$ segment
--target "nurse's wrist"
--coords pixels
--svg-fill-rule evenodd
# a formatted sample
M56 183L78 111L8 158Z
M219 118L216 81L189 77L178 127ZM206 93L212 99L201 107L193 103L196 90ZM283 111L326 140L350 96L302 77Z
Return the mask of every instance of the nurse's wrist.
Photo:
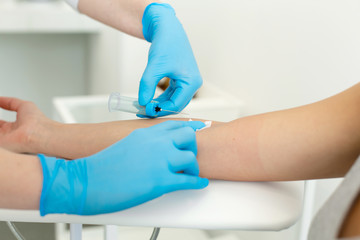
M149 42L152 42L155 33L159 23L160 22L165 19L166 23L167 22L172 18L176 18L175 10L171 7L171 5L164 3L150 3L145 9L142 20L143 30L143 35L145 39Z
M40 202L40 215L42 216L53 213L61 213L82 215L85 201L86 200L87 184L87 177L86 164L82 158L75 161L67 161L64 159L54 157L50 157L38 154L42 166L43 174L43 185Z

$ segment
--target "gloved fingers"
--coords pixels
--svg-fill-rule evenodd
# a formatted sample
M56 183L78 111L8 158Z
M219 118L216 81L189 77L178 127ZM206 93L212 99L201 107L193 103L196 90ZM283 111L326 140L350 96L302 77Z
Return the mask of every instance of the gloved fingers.
M181 150L188 150L193 152L193 154L197 155L197 147L195 130L193 128L189 127L184 127L171 131L171 138L175 147Z
M159 117L159 113L161 113L162 112L158 110L158 103L154 102L149 102L145 107L145 114L147 115L140 114L136 114L137 117L144 118L154 118Z
M155 71L156 67L154 61L154 60L150 62L149 62L143 74L142 78L140 82L139 90L138 99L140 105L144 106L150 102L153 98L155 93L156 87L159 81L165 76L161 73L160 74Z
M171 95L170 100L174 105L174 106L179 108L178 111L179 111L186 107L186 106L190 101L195 94L197 90L201 87L202 83L202 81L201 80L199 84L198 84L186 82L180 82L175 89L174 93Z
M189 121L185 122L187 124L185 125L191 127L194 131L199 130L205 127L207 125L203 122L199 121Z
M150 102L146 104L146 114L148 115L136 114L137 117L144 118L154 118L171 114L175 114L174 113L163 111L165 112L155 112L153 108L154 103ZM171 86L169 86L161 95L154 99L155 102L163 102L168 101L175 90L176 89ZM140 90L139 93L140 95ZM140 103L140 100L139 101ZM152 110L149 110L150 109Z
M173 83L173 80L170 80L170 84L166 90L159 96L155 99L154 100L158 102L163 102L169 100L170 98L173 94L175 90L175 86L174 88L172 81Z
M158 112L157 107L158 109L158 103L154 102L149 102L145 107L145 114L147 115L140 114L136 114L137 117L144 118L156 118L158 116Z
M196 148L196 136L195 131L204 127L205 127L205 123L204 123L200 121L188 121L190 122L185 122L186 124L183 128L172 131L172 136L173 142L176 147L180 149L185 149L192 150L195 155L197 151Z
M199 175L199 167L198 163L196 159L196 155L191 151L182 151L178 154L176 154L173 158L169 159L170 168L174 173L182 171L186 174L197 176Z
M143 118L147 118L152 119L150 118L155 118L157 117L156 106L157 108L157 103L149 102L151 103L148 103L145 107L145 114L147 115L140 114L136 114L137 117Z
M140 114L136 114L137 117L146 119L149 118L147 119L156 118L154 117L153 117L145 115Z
M146 115L137 114L138 117L143 118L154 118L171 114L173 113L165 112L156 112L154 109L154 103L150 102L146 105ZM154 100L154 101L159 102L163 102L169 99L170 97L173 93L175 89L171 86L169 86L160 96L155 99Z
M202 189L208 186L209 182L209 180L205 178L203 178L196 176L191 176L186 174L180 173L176 173L174 179L174 185L173 185L171 190L174 191L178 190L195 189Z
M166 111L162 111L158 113L158 116L164 116L172 114L175 114L172 112L179 112L183 110L188 104L191 100L193 96L196 93L187 84L183 84L179 86L176 86L172 92L172 95L169 95L167 100L163 101L159 101L159 107Z

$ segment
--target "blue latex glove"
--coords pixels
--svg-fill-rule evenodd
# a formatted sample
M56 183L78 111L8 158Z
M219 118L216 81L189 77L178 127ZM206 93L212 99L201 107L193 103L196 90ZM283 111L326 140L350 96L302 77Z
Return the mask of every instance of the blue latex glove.
M194 122L169 121L147 128L135 130L130 135L97 154L85 158L74 160L65 160L39 155L43 170L43 186L40 203L40 214L43 216L50 213L62 213L84 215L89 215L114 212L132 207L158 197L169 192L185 189L202 189L208 185L208 180L198 177L199 169L196 158L197 150L195 129L205 127L203 122ZM185 173L176 173L183 170Z
M189 103L193 96L202 84L202 79L187 36L181 24L177 18L174 9L168 4L152 3L146 7L142 21L144 38L148 41L152 43L150 48L147 66L140 81L139 96L139 104L145 106L153 99L156 87L158 83L163 77L170 77L170 85L166 91L155 100L160 103L159 105L162 109L179 112ZM147 117L154 117L167 115L172 113L163 111L165 112L152 113L154 114ZM151 114L151 111L147 111L147 114Z

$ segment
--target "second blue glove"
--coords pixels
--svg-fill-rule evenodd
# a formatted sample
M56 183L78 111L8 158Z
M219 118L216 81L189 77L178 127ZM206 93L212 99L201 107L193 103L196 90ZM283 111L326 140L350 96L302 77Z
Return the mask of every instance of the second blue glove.
M193 96L202 84L202 79L187 36L181 24L177 18L174 10L169 4L151 3L145 10L142 21L143 25L143 33L146 40L152 43L149 52L148 63L140 82L139 95L139 101L140 105L146 105L153 99L156 87L158 83L162 78L167 77L171 78L170 85L166 91L155 100L159 102L160 108L168 111L179 112L189 103ZM156 113L156 116L163 116L172 113L164 111Z
M170 192L185 189L202 189L208 185L208 180L198 177L199 167L196 158L197 150L195 130L204 127L204 123L198 122L167 121L149 128L135 130L129 136L98 153L89 157L75 160L67 160L39 155L43 170L43 188L40 203L40 212L42 216L51 213L62 213L84 215L89 215L114 212L132 207L153 199Z

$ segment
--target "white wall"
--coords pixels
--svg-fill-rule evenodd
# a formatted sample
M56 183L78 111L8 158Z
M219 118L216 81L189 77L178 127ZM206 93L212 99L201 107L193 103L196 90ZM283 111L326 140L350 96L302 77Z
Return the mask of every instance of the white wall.
M81 95L86 93L86 83L87 41L86 35L78 34L0 34L0 81L1 85L0 92L0 96L11 96L33 101L50 117L52 116L52 106L51 99L55 96L62 96Z
M183 0L171 2L183 24L191 41L204 80L220 84L229 91L237 95L247 103L248 113L257 113L291 107L311 102L331 95L357 82L360 74L357 68L360 61L360 31L359 27L360 19L360 2L353 0L342 1L328 0L306 0L302 1L288 0L254 0L250 1L240 0L217 1L213 0ZM125 72L124 87L136 92L139 79L146 63L146 50L148 46L143 42L124 37L124 49L120 50L126 67L120 71Z
M248 114L270 111L306 104L334 94L359 81L360 73L358 66L360 62L360 2L356 0L236 0L221 1L209 0L181 0L171 1L188 34L202 74L205 81L214 82L236 95L245 102ZM120 48L114 47L119 55L108 55L101 50L91 53L92 58L100 56L102 63L99 68L105 70L90 73L86 67L88 59L87 38L82 35L0 35L0 67L1 95L10 95L34 100L48 115L51 107L50 100L52 96L86 94L86 81L88 77L92 78L91 93L108 93L112 91L137 92L139 80L146 65L148 43L119 33ZM242 233L243 239L295 239L296 229L279 233ZM115 61L120 61L119 69L109 68ZM108 40L94 38L91 43ZM37 61L31 61L36 55ZM317 193L324 199L324 194Z
M219 83L226 89L242 98L247 104L249 113L261 112L290 107L314 101L335 93L357 82L360 77L358 66L360 62L360 32L359 28L360 18L360 2L355 0L342 1L328 0L305 0L301 1L289 0L280 0L272 1L264 0L240 1L236 0L220 1L209 0L205 1L182 0L174 2L177 12L187 30L200 65L204 80Z
M360 61L360 2L356 0L304 0L300 1L290 0L230 0L226 1L204 0L183 0L179 1L169 1L174 7L188 34L204 80L218 84L244 101L246 105L246 114L252 114L277 110L310 103L325 98L343 90L359 81L360 77L359 65ZM124 91L137 91L138 82L146 64L146 53L148 46L145 42L122 36L122 42L124 49L120 51L123 62L119 70L123 75L121 87ZM297 231L296 227L291 230L278 233L241 233L242 239L296 239ZM339 180L329 181L324 180L316 188L317 193L314 209L315 211L337 184Z

